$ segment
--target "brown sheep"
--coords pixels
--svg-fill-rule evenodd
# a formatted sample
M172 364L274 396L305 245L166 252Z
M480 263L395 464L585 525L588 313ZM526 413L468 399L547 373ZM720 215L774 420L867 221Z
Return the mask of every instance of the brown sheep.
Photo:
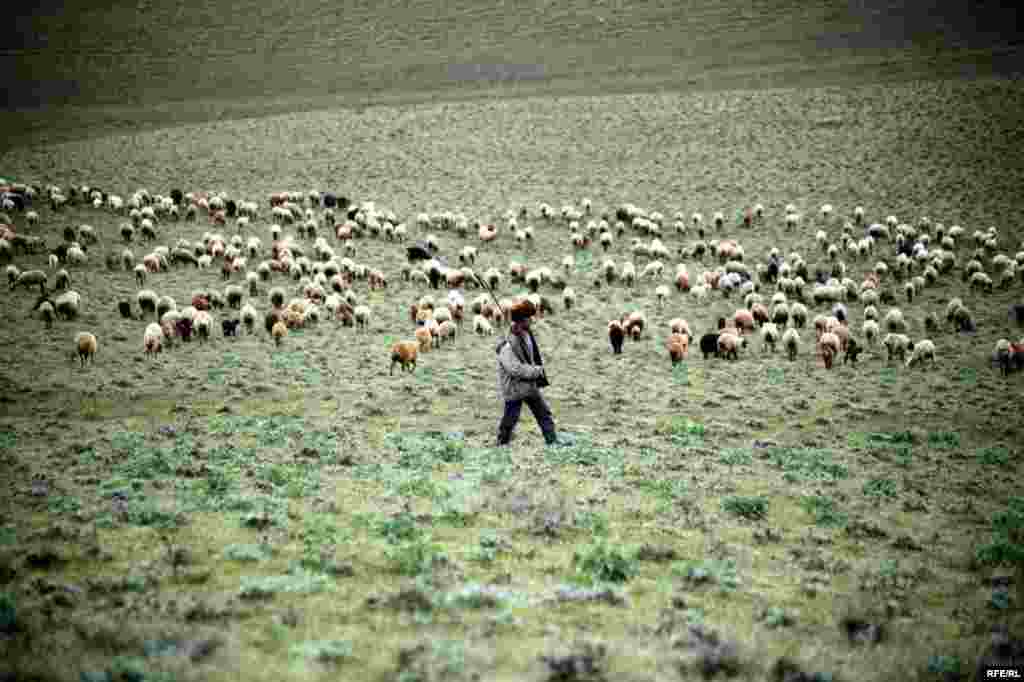
M284 323L286 322L278 320L273 326L271 330L271 334L275 341L275 345L279 347L288 333L288 326Z
M740 348L745 348L747 344L746 339L741 339L739 335L734 333L730 330L719 333L718 340L718 349L719 357L731 358L738 361L738 353Z
M672 364L675 365L679 362L686 359L688 350L689 338L686 334L673 333L668 339L667 343L667 347Z
M415 331L415 336L418 343L420 352L424 353L429 352L433 342L433 336L430 330L425 327L418 327Z
M97 351L97 340L95 336L88 332L79 332L76 336L75 343L78 357L80 360L83 368L88 361L92 361Z
M411 373L415 370L418 351L418 345L416 341L404 341L394 343L391 349L391 363L389 375L393 375L393 369L396 363L400 363L403 370L407 370Z
M746 332L752 332L755 327L755 319L751 311L744 309L740 309L735 312L733 316L733 321L736 327L740 332L742 334ZM765 317L767 320L767 312L765 309Z
M823 359L824 364L826 369L831 369L835 358L839 353L842 348L840 338L833 332L825 332L820 337L818 343L818 347Z

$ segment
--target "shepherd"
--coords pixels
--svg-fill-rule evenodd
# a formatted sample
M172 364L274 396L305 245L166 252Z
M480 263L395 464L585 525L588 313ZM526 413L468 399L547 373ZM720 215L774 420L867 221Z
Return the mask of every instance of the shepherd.
M500 340L496 348L498 388L499 394L504 402L504 413L499 423L497 441L498 446L509 445L524 402L529 407L539 426L548 445L558 444L553 416L539 389L549 386L538 344L530 329L531 320L538 310L528 299L512 306L510 312L511 326L509 335Z

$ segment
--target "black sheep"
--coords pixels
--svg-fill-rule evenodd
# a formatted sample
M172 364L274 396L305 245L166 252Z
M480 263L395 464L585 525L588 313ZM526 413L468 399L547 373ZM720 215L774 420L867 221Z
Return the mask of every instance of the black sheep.
M226 213L227 217L234 218L237 214L237 203L232 199L228 199L225 203Z
M133 317L131 309L131 305L129 301L120 301L118 304L118 309L120 313L123 318L129 318L129 319Z
M337 197L332 193L327 192L322 194L322 201L325 208L334 208L337 204Z
M184 195L181 189L176 189L170 190L170 197L176 206L180 206L184 198Z
M1010 320L1015 322L1018 325L1024 325L1024 304L1012 304L1009 309L1009 316Z
M846 353L844 357L844 365L849 362L855 365L857 361L857 357L863 350L857 343L855 339L851 337L848 340Z
M625 335L625 332L621 324L616 323L609 326L609 340L614 354L621 354Z
M176 321L175 325L176 333L182 340L186 342L190 341L193 330L192 320L188 318L181 318Z
M222 320L222 332L224 337L233 336L237 336L239 322L241 321L237 319L231 320Z
M701 351L705 360L711 355L718 356L718 340L719 334L715 333L709 333L702 336L700 340L700 345Z

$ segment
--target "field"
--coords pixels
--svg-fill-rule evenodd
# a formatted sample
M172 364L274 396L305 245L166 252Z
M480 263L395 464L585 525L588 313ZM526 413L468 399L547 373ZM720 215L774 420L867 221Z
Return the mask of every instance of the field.
M417 240L416 213L453 210L502 227L493 244L438 230L442 253L453 262L464 243L480 247L477 272L515 260L555 268L570 254L577 306L565 311L558 290L540 288L556 309L534 325L553 383L545 392L567 447L547 448L527 411L508 450L493 448L500 407L495 392L495 337L476 338L468 324L454 345L422 355L415 373L388 373L390 342L413 337L408 306L430 291L403 281L404 245L368 237L356 241L356 259L389 275L386 291L354 286L374 317L365 333L327 321L291 334L278 349L264 332L177 346L153 360L143 356L144 319L121 319L116 305L138 291L131 272L105 269L104 256L123 250L117 214L81 206L54 213L42 203L39 226L13 212L14 230L59 244L64 227L90 224L101 237L84 266L70 268L72 287L84 296L80 317L48 328L30 310L38 291L3 290L0 434L0 671L17 679L674 680L735 673L739 679L969 680L982 657L992 661L993 628L1020 635L1024 505L1019 489L1021 373L1002 378L990 361L996 339L1024 336L1006 310L1022 300L1023 279L989 293L969 289L960 276L974 249L973 230L997 226L1000 253L1021 251L1024 85L1015 77L883 81L885 66L872 68L839 88L779 68L740 82L745 88L603 94L561 89L430 102L411 92L355 108L321 100L312 110L284 111L246 91L222 101L223 119L187 101L155 105L134 125L138 105L91 103L77 124L64 109L44 110L0 151L0 175L17 181L93 185L126 197L139 188L221 191L260 202L262 216L242 234L260 236L269 259L269 192L329 190L394 211ZM724 211L727 224L708 239L737 238L752 268L775 246L815 264L827 260L813 238L820 228L835 242L857 204L873 223L891 215L964 226L957 267L909 304L892 276L884 281L908 319L910 338L935 340L937 365L908 369L874 345L853 365L824 370L808 327L797 360L763 351L756 335L736 362L691 355L674 369L664 348L669 318L685 317L698 337L744 304L715 291L705 305L675 291L660 308L654 286L670 282L678 249L698 239L672 230L672 215ZM596 216L628 202L668 216L662 238L673 254L663 280L596 286L601 260L632 261L630 229L608 250L574 251L565 222L538 217L538 203L574 204L591 197ZM186 306L193 291L224 288L217 265L207 271L184 267L149 276L145 286ZM619 357L607 349L606 322L633 310L645 311L649 326ZM198 223L160 223L158 244L198 240L214 227L202 216ZM960 295L977 321L977 333L955 333L945 321L945 306ZM870 259L842 258L856 283L881 259L894 265L893 244L883 241ZM517 245L502 214L526 206L536 242ZM99 355L84 369L70 354L80 329L99 336ZM250 302L264 313L270 285L298 296L297 284L277 274ZM51 270L39 254L13 257L18 268ZM766 218L746 229L739 216L760 201ZM719 264L707 257L685 259L693 276ZM853 301L850 327L862 339L863 306ZM803 217L788 231L782 215L791 202ZM941 329L926 334L923 318L937 312ZM524 291L506 278L500 296ZM153 247L129 243L138 260Z

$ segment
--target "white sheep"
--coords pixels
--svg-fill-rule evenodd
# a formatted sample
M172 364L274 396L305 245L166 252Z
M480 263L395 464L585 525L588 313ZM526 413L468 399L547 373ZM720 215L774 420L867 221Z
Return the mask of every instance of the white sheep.
M902 361L905 357L906 352L910 345L910 339L904 334L888 333L882 340L883 345L887 348L888 354L888 358L891 362L894 356L898 356Z
M762 351L768 348L774 353L776 343L780 340L780 335L776 324L769 322L763 325L761 330L762 334Z
M494 335L494 330L487 318L480 314L476 314L473 319L474 328L474 332L479 335Z
M152 357L161 352L164 339L165 339L163 331L160 325L154 322L149 324L145 330L143 340L144 352L147 357Z
M919 362L923 362L926 358L930 360L934 367L936 360L934 343L928 339L922 339L914 344L913 350L911 355L906 362L906 367L910 367Z
M874 319L866 319L862 326L862 331L869 345L874 345L878 338L880 333L880 328L878 322Z
M902 313L898 308L893 308L886 312L884 320L885 327L890 332L902 333L906 331L907 325Z
M371 316L371 309L365 305L359 305L354 308L353 314L356 326L359 329L367 330Z
M782 345L786 348L788 357L792 361L796 359L800 346L800 339L798 331L794 328L790 327L783 333L782 340Z
M55 311L58 317L67 320L73 319L77 317L80 311L81 299L80 294L72 290L69 290L54 300Z

